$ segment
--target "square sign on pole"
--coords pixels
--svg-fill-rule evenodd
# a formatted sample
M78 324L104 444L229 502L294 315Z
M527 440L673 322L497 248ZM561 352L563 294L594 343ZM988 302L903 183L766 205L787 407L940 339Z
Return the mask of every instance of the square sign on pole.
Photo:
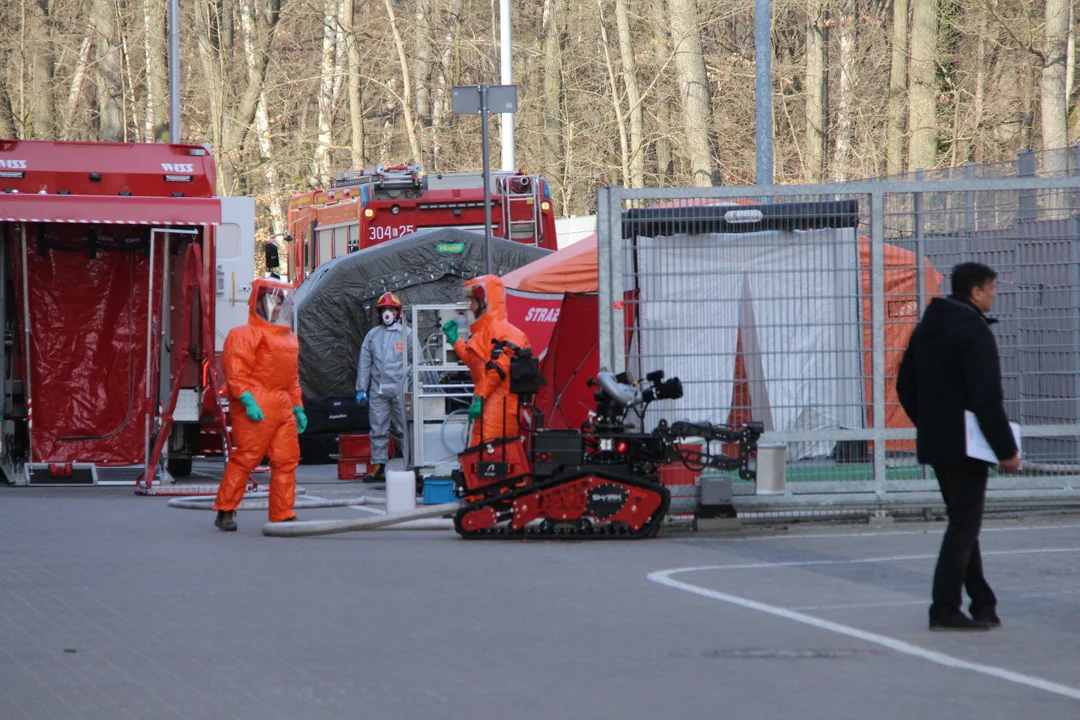
M491 242L492 232L490 192L488 115L492 112L500 114L507 113L516 113L518 106L516 85L504 85L490 86L483 84L475 86L456 86L452 88L452 112L456 115L470 115L479 113L481 117L485 227L485 274L492 274Z

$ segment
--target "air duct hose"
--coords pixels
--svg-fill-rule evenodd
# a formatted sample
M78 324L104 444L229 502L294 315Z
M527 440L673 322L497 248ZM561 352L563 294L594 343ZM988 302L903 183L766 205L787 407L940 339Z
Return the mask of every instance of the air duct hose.
M456 512L462 505L458 502L447 503L420 507L413 510L368 518L344 520L296 521L264 524L262 531L263 535L271 537L301 537L327 535L357 531L372 530L414 521L441 517L447 514Z
M385 500L380 498L370 498L363 496L353 498L335 499L327 499L307 497L298 494L294 504L294 509L311 509L345 507L364 505L385 504ZM168 501L168 507L180 509L199 510L212 510L216 498L213 494L204 496L178 497ZM247 493L236 510L265 510L269 509L268 492Z

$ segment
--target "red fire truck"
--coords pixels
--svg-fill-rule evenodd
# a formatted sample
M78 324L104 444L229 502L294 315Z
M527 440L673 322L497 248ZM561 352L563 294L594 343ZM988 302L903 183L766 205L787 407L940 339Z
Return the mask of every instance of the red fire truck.
M484 193L481 173L423 173L416 164L346 172L332 182L330 189L298 194L291 199L288 219L290 247L288 254L288 278L298 286L315 267L330 259L426 228L453 227L484 232ZM493 171L490 175L492 236L536 245L551 250L557 249L554 209L547 181L535 175L522 172Z
M205 146L190 144L127 144L0 140L0 311L6 330L0 360L5 385L0 389L0 467L7 481L17 484L135 484L144 491L164 473L146 472L147 467L177 475L188 475L204 428L224 431L214 357L230 327L247 321L246 302L254 272L254 200L214 197L215 166Z

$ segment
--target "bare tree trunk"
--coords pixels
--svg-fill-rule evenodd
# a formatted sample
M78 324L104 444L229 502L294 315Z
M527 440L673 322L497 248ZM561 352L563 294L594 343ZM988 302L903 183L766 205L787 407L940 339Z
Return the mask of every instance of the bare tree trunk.
M1066 65L1066 107L1068 107L1071 101L1075 80L1076 49L1075 16L1073 3L1069 3L1068 34Z
M167 22L164 3L159 0L143 0L144 41L144 60L147 75L146 100L146 126L145 133L147 142L160 142L168 139L168 123L169 117L167 68L166 61L167 45L166 32Z
M628 8L628 0L615 0L615 7L623 77L626 88L629 111L630 138L629 142L630 152L628 181L631 187L644 187L645 154L644 149L644 113L641 94L637 78L637 68Z
M1041 106L1042 150L1063 148L1068 144L1067 125L1066 92L1067 70L1066 64L1069 29L1069 16L1070 0L1045 0L1045 22L1041 76ZM1061 153L1048 153L1045 158L1050 164L1045 168L1049 172L1065 170L1065 156Z
M206 95L209 101L210 111L209 126L216 164L219 170L218 179L218 191L225 195L224 188L231 186L230 166L224 160L224 101L223 81L220 73L218 35L216 29L216 15L211 6L213 0L201 0L195 4L195 12L198 53L204 76Z
M16 124L6 80L4 73L0 72L0 138L13 139L17 137ZM0 67L8 67L11 60L11 53L0 49Z
M264 87L257 104L255 118L255 128L260 160L266 184L266 192L273 234L280 234L286 230L286 219L280 187L278 167L276 163L267 107L267 99ZM254 73L257 67L255 26L252 17L252 0L239 0L239 16L247 66L249 74Z
M827 113L825 92L826 76L825 56L826 44L826 34L824 0L807 0L807 34L805 88L806 98L806 126L804 156L806 180L811 183L821 183L825 173L825 137Z
M328 187L330 180L330 148L332 141L332 130L335 42L337 32L336 23L338 4L337 0L324 0L321 71L321 80L318 98L318 125L319 131L314 156L314 183L321 187Z
M396 17L391 0L384 0L389 19L402 73L403 91L399 99L402 106L406 126L406 130L413 163L419 163L423 160L420 141L417 135L411 103L412 93L412 83L409 64L404 43L399 31Z
M123 138L126 143L131 140L138 141L138 129L139 125L138 106L135 89L135 84L128 47L127 31L122 18L119 0L114 0L114 6L117 13L122 64L121 86L124 100L123 125ZM127 119L129 114L131 119L130 127ZM132 139L129 134L135 134Z
M59 136L61 140L71 140L71 133L75 125L75 120L79 104L82 97L83 87L93 39L88 35L84 39L81 45L78 59L73 74L63 117L63 128Z
M99 139L105 141L119 141L123 139L123 124L122 112L123 92L121 74L121 59L116 39L116 9L112 0L93 0L92 8L91 23L96 39L97 101L99 116Z
M432 125L430 84L432 63L431 30L431 17L433 10L430 0L412 0L415 5L415 54L413 60L412 77L417 118L421 134L425 136L430 135ZM433 146L429 138L422 143L428 157L424 160L427 167L431 167L434 163Z
M30 13L26 20L29 38L32 43L30 66L30 93L29 118L31 122L30 132L24 133L25 137L47 139L55 137L57 126L55 109L54 88L55 58L51 50L50 33L50 15L47 0L35 0L29 5ZM23 102L26 102L26 93L20 93ZM21 114L23 124L27 119L26 114Z
M1021 108L1019 143L1020 149L1032 149L1032 132L1034 124L1035 90L1036 81L1034 63L1030 57L1025 57L1024 62L1021 89Z
M912 0L913 16L911 35L909 126L911 135L908 170L912 171L922 168L931 168L936 165L937 149L937 89L938 0Z
M854 25L856 9L855 0L841 0L839 23L839 96L836 113L837 118L834 150L833 173L837 180L844 180L847 176L853 134L854 94L854 78L857 66L855 55L855 30Z
M348 58L348 92L350 123L350 146L352 167L356 169L363 168L365 160L364 111L362 91L361 60L359 41L355 31L355 13L353 0L342 0L342 20Z
M448 0L445 23L446 30L443 39L437 85L432 110L432 164L430 169L434 171L440 169L443 149L442 145L443 139L442 131L450 115L451 106L450 99L451 77L454 76L453 60L458 49L461 35L461 0Z
M544 6L543 119L546 155L548 163L545 174L551 177L562 177L564 173L565 156L564 145L567 122L564 113L563 67L567 10L567 0L546 0Z
M619 143L619 151L621 174L621 179L616 180L611 184L626 184L629 180L629 158L630 154L625 117L623 111L610 50L610 46L603 9L603 0L597 0L599 16L600 38L606 66L614 111L615 111Z
M658 96L655 106L655 110L659 132L655 143L657 171L661 184L673 175L673 165L670 136L668 134L671 127L673 114L669 95L665 93ZM663 73L670 56L670 35L667 20L666 0L649 0L650 22L652 29L652 40L654 61L657 73Z
M690 165L692 184L696 186L712 186L714 168L710 143L711 112L709 83L706 72L700 34L700 20L698 16L696 0L668 0L670 20L683 113L685 138L684 150Z
M984 118L986 87L987 40L989 32L989 23L987 14L984 9L980 9L977 30L976 61L976 70L973 107L974 144L973 161L982 162L984 145L982 129Z
M904 167L905 128L906 114L906 94L908 71L908 21L909 7L908 0L893 0L893 19L888 111L886 131L887 176L902 174ZM985 48L984 38L979 37L980 48Z

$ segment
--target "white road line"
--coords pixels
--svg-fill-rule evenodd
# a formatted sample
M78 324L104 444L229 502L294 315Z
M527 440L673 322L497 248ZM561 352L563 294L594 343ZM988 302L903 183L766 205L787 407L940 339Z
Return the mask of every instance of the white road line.
M706 566L686 569L682 571L714 570L740 570L803 567L831 565L849 565L936 559L938 554L931 554L873 557L869 558L778 562L769 562L732 565L724 565ZM994 551L982 551L981 556L1004 556L1049 553L1080 553L1080 547L1068 548L1046 548Z
M875 603L849 604L806 606L789 608L790 610L802 612L812 611L835 610L860 609L887 607L893 607L913 605L921 605L926 604L926 600L908 600L902 601Z
M835 538L856 538L922 535L939 535L944 533L945 527L923 530L897 531L832 533L794 533L770 535L751 537L725 538L725 542L735 541L740 542L749 542L763 540L802 539ZM1080 528L1080 524L1063 524L1057 525L1006 527L983 527L980 533L1030 531L1042 531L1064 529L1075 529Z
M822 564L853 564L872 560L851 561L763 564L744 566L709 566L677 568L650 573L647 577L650 581L705 597L867 642L947 667L971 671L1080 701L1080 689L994 666L971 662L886 636L869 632L788 609L686 583L672 578L676 574L705 571L765 567L793 567ZM1080 549L1061 549L1047 549L1042 552L1078 552ZM931 556L907 556L892 558L880 558L879 562L915 557L922 558ZM1035 551L1003 551L994 554L1022 554Z

